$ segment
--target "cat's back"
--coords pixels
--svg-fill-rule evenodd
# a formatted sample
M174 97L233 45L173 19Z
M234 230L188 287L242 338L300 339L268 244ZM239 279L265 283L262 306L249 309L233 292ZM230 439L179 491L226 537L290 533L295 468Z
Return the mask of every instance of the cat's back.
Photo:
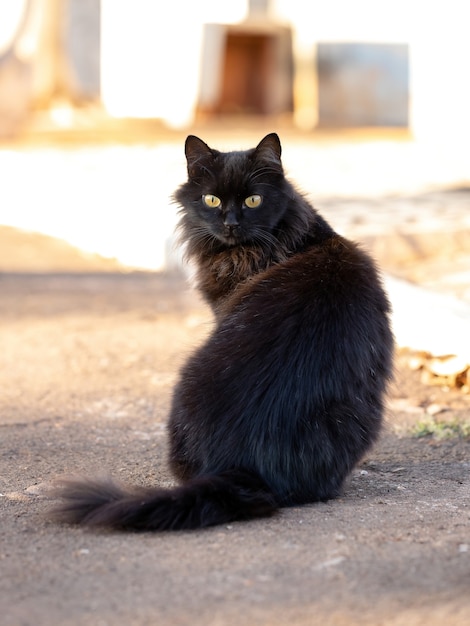
M335 380L346 390L354 389L353 379L359 384L370 378L372 371L381 389L391 373L393 341L389 320L390 307L373 260L355 244L335 234L320 244L311 246L260 273L236 292L229 300L210 341L203 348L200 356L217 364L217 369L223 368L234 373L244 368L255 369L260 380L272 381L276 376L294 375L300 380Z
M225 308L228 315L236 315L243 312L271 319L280 319L296 315L307 319L312 312L317 311L318 315L327 314L342 314L349 318L358 315L376 312L386 315L389 311L389 303L381 284L380 278L374 262L371 257L356 244L335 234L320 243L311 245L293 255L281 263L274 264L255 276L234 293Z
M195 424L203 439L216 437L222 450L229 430L234 441L242 441L249 452L253 442L271 441L279 458L284 458L283 441L307 437L317 441L311 420L320 428L333 428L347 420L350 441L360 440L364 449L377 434L380 424L383 392L392 373L393 339L388 318L389 304L373 262L369 256L353 243L336 234L318 244L314 244L259 273L235 292L230 298L209 339L191 358L184 369L181 384L177 391L173 421L179 422L184 407L184 422ZM265 456L260 443L260 464ZM318 434L320 443L324 435ZM358 420L362 425L355 429Z

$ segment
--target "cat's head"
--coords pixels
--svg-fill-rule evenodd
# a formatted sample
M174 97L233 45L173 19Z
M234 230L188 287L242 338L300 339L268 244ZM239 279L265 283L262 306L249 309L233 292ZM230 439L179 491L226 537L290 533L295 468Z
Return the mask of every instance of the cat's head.
M281 143L276 133L270 133L255 148L244 151L221 152L211 148L198 137L191 135L186 138L185 151L187 161L188 181L178 189L174 197L182 207L182 225L185 236L229 247L252 242L268 242L273 231L282 219L287 207L290 186L284 177L281 161Z

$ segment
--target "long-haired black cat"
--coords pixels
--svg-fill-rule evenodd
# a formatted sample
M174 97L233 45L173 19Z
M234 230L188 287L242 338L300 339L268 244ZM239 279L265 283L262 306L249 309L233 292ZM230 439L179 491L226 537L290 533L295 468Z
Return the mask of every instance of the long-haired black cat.
M393 340L389 324L389 304L372 261L357 245L338 235L284 177L279 137L272 132L254 149L224 153L211 148L196 136L188 136L185 146L189 178L174 195L181 208L180 230L188 258L196 263L198 287L215 312L216 326L208 339L187 361L175 390L169 422L170 464L180 484L171 489L130 487L104 481L77 479L62 482L57 491L62 500L55 515L63 521L124 529L145 530L191 529L273 514L279 507L325 500L337 496L347 475L377 438L382 420L384 392L392 369Z

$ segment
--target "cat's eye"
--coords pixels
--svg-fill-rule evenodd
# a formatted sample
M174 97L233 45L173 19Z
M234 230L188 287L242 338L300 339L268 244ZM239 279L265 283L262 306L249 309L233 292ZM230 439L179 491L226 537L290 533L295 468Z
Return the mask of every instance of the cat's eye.
M202 196L205 205L210 208L216 208L220 207L221 203L221 199L216 196L211 194L206 194Z
M253 194L255 195L248 196L245 200L245 205L249 208L256 208L260 206L262 202L262 196L261 196L257 194Z

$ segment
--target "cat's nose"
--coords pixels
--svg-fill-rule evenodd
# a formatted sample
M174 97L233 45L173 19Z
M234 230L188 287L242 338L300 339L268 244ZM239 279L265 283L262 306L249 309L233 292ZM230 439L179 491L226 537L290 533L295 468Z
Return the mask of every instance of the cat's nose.
M237 217L234 212L230 211L226 214L226 215L224 219L224 226L228 227L228 228L232 229L236 228L239 224Z

